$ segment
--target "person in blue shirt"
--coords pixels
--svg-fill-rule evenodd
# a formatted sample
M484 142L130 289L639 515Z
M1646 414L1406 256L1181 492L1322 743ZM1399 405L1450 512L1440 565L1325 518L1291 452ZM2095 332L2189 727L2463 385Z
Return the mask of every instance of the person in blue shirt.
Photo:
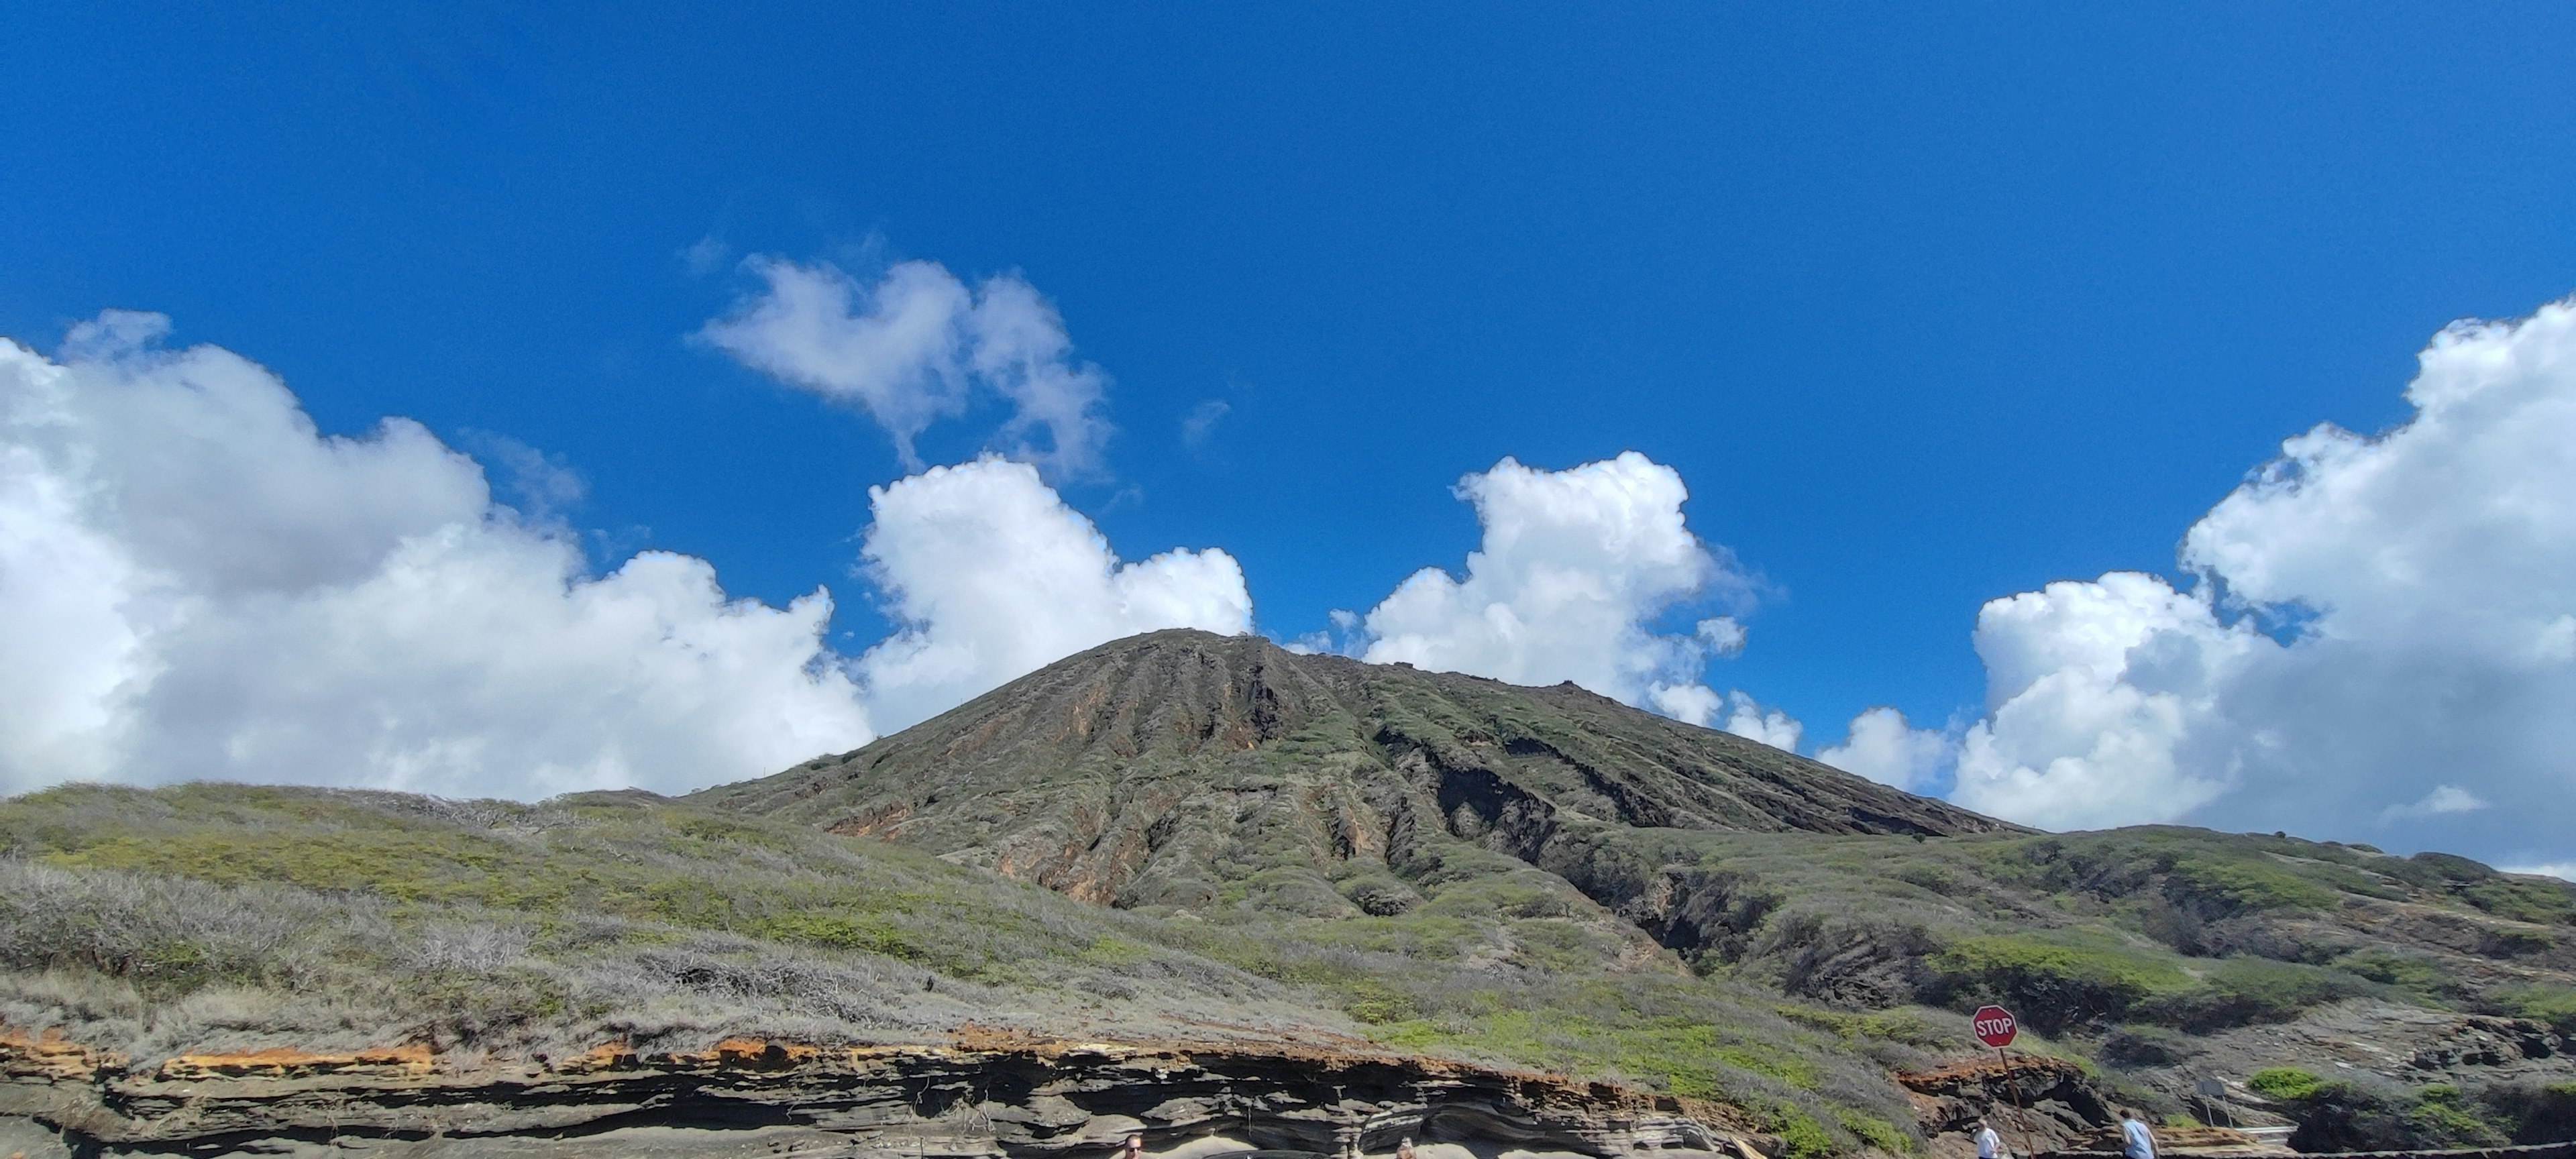
M2156 1159L2156 1149L2151 1130L2143 1120L2140 1110L2131 1108L2124 1111L2121 1126L2125 1159Z

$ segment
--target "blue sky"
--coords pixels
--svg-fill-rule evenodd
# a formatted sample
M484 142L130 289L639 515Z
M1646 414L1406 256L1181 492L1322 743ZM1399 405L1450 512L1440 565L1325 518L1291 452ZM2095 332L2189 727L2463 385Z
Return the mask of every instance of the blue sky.
M2370 433L2406 420L2417 350L2454 318L2518 318L2576 288L2576 155L2564 85L2576 24L2565 8L2336 5L1874 7L1221 7L569 8L548 14L53 5L13 15L0 128L18 162L0 189L0 331L49 353L67 327L110 307L168 314L175 344L214 343L275 370L326 432L359 433L400 414L468 452L506 437L549 454L587 483L568 518L603 569L648 546L707 559L727 591L780 605L822 584L838 597L832 644L853 655L889 630L855 572L869 491L909 473L868 416L773 381L691 335L762 289L742 256L836 265L863 283L901 259L935 260L968 281L1015 273L1055 305L1081 359L1108 375L1106 469L1058 488L1130 560L1174 546L1221 548L1241 563L1259 629L1285 640L1374 605L1420 567L1460 568L1480 529L1451 487L1507 456L1554 471L1636 450L1687 482L1689 528L1759 578L1745 649L1706 675L1805 721L1815 742L1874 704L1935 728L1977 720L1989 690L1970 632L1985 601L2124 568L2173 575L2183 534L2290 436L2323 421ZM929 463L972 459L1003 416L994 400L923 434ZM1656 613L1665 630L1714 612L1688 599Z

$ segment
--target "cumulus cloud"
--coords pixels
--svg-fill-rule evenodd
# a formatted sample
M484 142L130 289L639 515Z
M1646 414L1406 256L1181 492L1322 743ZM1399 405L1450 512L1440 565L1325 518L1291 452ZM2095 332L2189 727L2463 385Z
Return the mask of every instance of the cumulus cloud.
M1952 749L1947 737L1939 730L1912 728L1900 710L1884 706L1866 709L1851 721L1845 742L1816 752L1818 761L1881 783L1917 793L1931 789Z
M1996 600L1982 609L1975 641L1989 668L1991 718L1968 729L1958 761L1958 801L1993 813L2055 827L2198 818L2234 828L2285 829L2478 850L2493 856L2564 860L2576 819L2576 609L2576 305L2556 303L2519 322L2458 324L2433 339L2406 394L2415 411L2404 424L2370 437L2325 424L2298 436L2188 531L2180 555L2190 586L2125 572Z
M1223 550L1171 550L1141 561L1123 564L1091 522L1073 510L1025 464L988 456L970 464L942 467L870 491L874 518L861 549L866 571L886 597L886 610L903 628L859 658L874 719L885 728L904 727L1074 652L1138 632L1183 626L1236 635L1251 629L1251 603L1240 566Z
M1802 738L1803 726L1784 711L1759 705L1747 692L1735 691L1727 696L1728 714L1721 726L1724 731L1791 752L1796 752Z
M112 312L73 330L54 360L0 341L0 792L85 777L149 782L196 778L355 784L517 796L632 784L673 790L761 773L870 738L856 687L821 644L831 602L820 590L781 609L726 597L705 561L657 551L593 579L575 543L494 504L481 469L411 421L391 418L363 438L323 437L275 375L222 349L159 350L168 323L157 315Z
M1098 412L1107 384L1099 368L1073 359L1071 342L1056 309L1022 278L1002 274L971 288L941 265L926 261L897 262L873 286L863 286L835 266L758 255L746 263L767 288L701 329L699 336L749 366L784 382L865 410L888 432L908 469L922 469L913 441L936 420L963 414L977 391L999 395L1014 408L997 436L1013 456L1041 463L1052 473L1077 477L1098 470L1111 426ZM1043 448L1031 438L1041 427L1047 436Z
M1980 612L1975 646L1987 669L1990 716L1966 730L1953 800L1989 813L2052 827L2089 827L2178 819L2221 796L2240 767L2232 754L2213 754L2189 744L2191 723L2220 716L2225 687L2251 654L2278 646L2246 625L2222 626L2204 597L2177 592L2156 576L2114 572L2092 583L2064 582L1991 602Z
M1426 669L1467 672L1530 686L1565 681L1695 723L1712 722L1721 707L1719 695L1698 681L1707 660L1742 648L1743 628L1730 617L1704 619L1689 633L1659 633L1651 626L1659 616L1692 600L1747 598L1753 580L1686 528L1681 507L1689 495L1677 472L1632 451L1559 472L1534 469L1507 457L1490 470L1462 478L1456 493L1474 506L1484 531L1480 548L1468 556L1463 579L1433 567L1416 573L1358 621L1359 655L1370 662L1407 662Z

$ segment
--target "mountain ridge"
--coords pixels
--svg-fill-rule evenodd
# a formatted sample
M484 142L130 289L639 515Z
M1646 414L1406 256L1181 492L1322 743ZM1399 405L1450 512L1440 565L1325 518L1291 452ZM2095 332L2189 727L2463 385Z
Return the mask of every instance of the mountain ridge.
M1200 869L1246 846L1286 845L1327 879L1335 865L1359 858L1403 866L1417 838L1436 831L1540 863L1571 833L1615 829L1943 836L2027 830L1936 800L1914 796L1750 740L1649 714L1570 684L1536 687L1329 655L1293 653L1257 636L1224 637L1183 629L1126 637L1067 658L929 720L837 758L821 758L772 777L701 791L691 802L900 842L1109 905L1191 908L1212 903L1224 891Z

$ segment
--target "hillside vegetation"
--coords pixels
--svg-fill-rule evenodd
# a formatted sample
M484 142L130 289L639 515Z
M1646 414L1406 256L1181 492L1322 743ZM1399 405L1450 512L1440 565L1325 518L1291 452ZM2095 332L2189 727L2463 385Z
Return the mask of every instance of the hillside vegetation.
M635 793L581 795L534 805L314 789L189 784L155 791L76 785L0 802L0 1022L46 1028L150 1060L191 1049L350 1048L405 1040L509 1056L575 1053L606 1040L685 1050L736 1034L818 1042L937 1042L968 1021L1070 1037L1133 1041L1277 1038L1379 1031L1388 1045L1630 1081L1740 1103L1811 1155L1904 1139L1908 1114L1885 1073L1952 1029L1904 1020L1862 1027L1783 1004L1762 989L1694 978L1620 924L1576 917L1580 897L1532 870L1500 866L1401 915L1311 922L1174 920L1098 907L891 845L715 813Z
M735 1034L819 1042L937 1042L968 1022L1096 1041L1331 1039L1613 1079L1740 1105L1793 1156L1922 1150L1926 1140L1892 1074L1974 1053L1961 1011L2002 1000L2032 1028L2022 1047L2074 1057L2116 1095L2174 1116L2209 1111L2184 1095L2198 1077L2244 1082L2238 1113L2285 1115L2319 1146L2522 1139L2564 1134L2576 1078L2576 888L2439 854L2393 857L2364 846L2168 827L2038 835L1735 738L1650 717L1570 687L1537 689L1282 652L1262 641L1159 632L1079 656L871 747L682 800L608 792L527 804L273 786L63 787L0 802L0 1020L151 1058L189 1050L419 1043L502 1056L576 1053L607 1040L687 1050Z

